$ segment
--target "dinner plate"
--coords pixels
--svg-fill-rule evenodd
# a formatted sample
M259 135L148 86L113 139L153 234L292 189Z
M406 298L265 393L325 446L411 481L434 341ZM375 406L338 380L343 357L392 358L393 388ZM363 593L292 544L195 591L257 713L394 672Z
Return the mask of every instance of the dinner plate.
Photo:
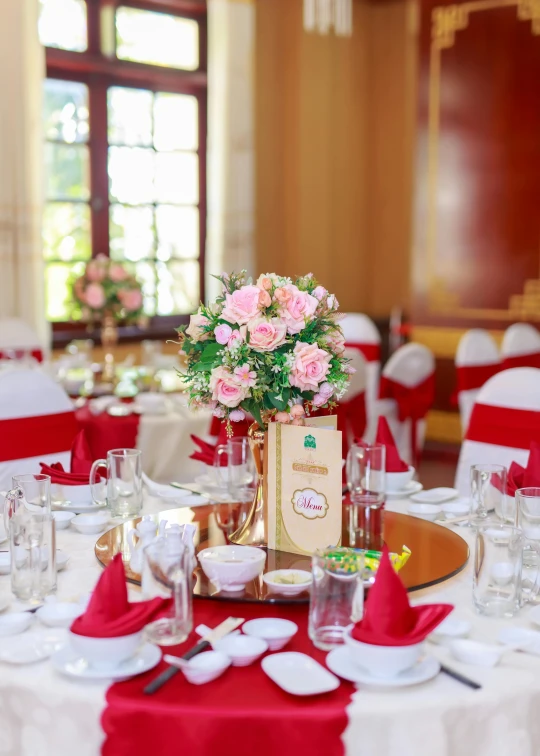
M261 665L264 671L277 685L290 694L300 696L320 694L334 690L340 685L339 679L308 655L297 652L283 652L269 655L262 660Z
M157 483L151 479L144 473L142 473L142 479L147 487L150 494L158 498L180 500L191 494L188 490L174 487L170 485Z
M122 681L143 673L155 667L161 659L161 651L158 646L150 643L145 643L134 656L111 669L98 669L90 666L87 661L78 654L68 645L58 651L52 656L51 661L54 668L61 673L74 678L92 680L109 680Z
M388 499L394 499L405 498L410 496L419 492L423 489L423 485L417 481L411 481L401 489L393 491L385 491L385 497Z
M440 672L440 664L433 656L427 656L409 669L392 678L383 678L375 677L369 672L357 666L353 663L350 651L347 647L341 646L331 651L326 658L326 664L333 673L346 680L356 683L383 688L398 688L407 687L425 682L435 677Z
M16 665L24 665L38 662L51 656L67 643L67 635L65 630L53 630L55 631L27 632L16 636L4 637L0 646L0 662Z
M411 495L411 500L418 503L427 504L435 504L439 505L457 498L459 493L456 489L447 487L440 487L422 491Z
M68 511L77 514L83 514L96 512L106 508L107 504L103 503L98 504L94 502L80 502L76 503L69 501L57 501L51 504L53 510L58 511Z

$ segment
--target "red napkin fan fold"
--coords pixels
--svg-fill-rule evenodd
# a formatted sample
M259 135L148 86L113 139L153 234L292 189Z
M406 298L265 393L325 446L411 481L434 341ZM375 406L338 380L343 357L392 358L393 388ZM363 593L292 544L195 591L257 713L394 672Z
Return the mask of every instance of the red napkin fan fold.
M525 468L515 462L512 462L509 469L507 481L507 495L514 496L517 489L527 487L540 487L540 443L532 441L530 447L530 451L527 465Z
M41 473L51 476L51 483L62 485L89 485L89 476L92 464L92 457L84 430L81 430L76 436L71 449L70 472L65 471L61 463L54 463L50 465L44 463L40 463Z
M402 646L420 643L445 619L454 607L449 604L431 604L414 607L410 606L406 589L401 579L392 566L389 556L388 548L385 546L374 583L369 592L364 611L363 619L354 626L351 636L356 640L368 644L386 646Z
M408 464L401 459L393 436L387 421L385 417L379 417L376 438L376 442L383 444L386 448L386 472L394 473L407 472L409 468Z

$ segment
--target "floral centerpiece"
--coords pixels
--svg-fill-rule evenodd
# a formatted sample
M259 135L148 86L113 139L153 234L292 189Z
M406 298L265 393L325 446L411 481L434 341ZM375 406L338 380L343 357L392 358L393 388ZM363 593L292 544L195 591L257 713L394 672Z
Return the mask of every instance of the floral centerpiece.
M103 255L99 255L87 263L85 272L73 282L73 295L75 303L75 314L86 322L103 321L105 317L112 317L115 321L122 320L136 320L142 315L143 297L140 283L123 265Z
M179 329L183 352L187 355L187 382L191 406L212 408L214 415L225 420L231 433L230 422L243 420L249 412L262 427L273 416L279 422L303 424L303 417L313 409L331 407L346 392L350 374L355 371L344 357L344 337L339 324L338 301L310 274L294 280L271 273L261 275L254 284L244 270L239 274L222 274L219 278L223 285L223 292L212 305L201 305L191 319L188 327Z

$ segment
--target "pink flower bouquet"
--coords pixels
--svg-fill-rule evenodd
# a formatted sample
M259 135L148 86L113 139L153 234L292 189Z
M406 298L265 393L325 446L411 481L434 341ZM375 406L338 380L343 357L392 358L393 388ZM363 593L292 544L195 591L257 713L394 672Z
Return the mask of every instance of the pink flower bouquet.
M131 320L138 319L143 313L143 297L140 284L134 276L130 274L122 264L113 261L102 254L87 263L84 274L73 281L73 292L76 314L86 321L101 320L107 315L111 316L118 320Z
M264 420L274 415L277 421L304 424L304 415L314 408L331 407L346 391L352 370L344 356L344 339L340 326L337 300L309 274L294 280L272 274L261 275L254 285L244 272L218 277L224 286L221 296L210 306L201 305L190 321L189 326L179 329L183 353L187 356L187 381L192 406L212 408L215 416L226 419L227 423L243 420L246 413L252 414L262 427Z

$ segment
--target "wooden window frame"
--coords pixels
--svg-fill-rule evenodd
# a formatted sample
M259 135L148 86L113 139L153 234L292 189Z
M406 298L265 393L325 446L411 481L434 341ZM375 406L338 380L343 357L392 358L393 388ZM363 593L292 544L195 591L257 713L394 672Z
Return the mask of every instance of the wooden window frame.
M89 87L89 125L91 237L92 258L101 253L109 254L109 192L107 166L108 153L107 102L108 87L124 86L196 96L198 102L199 218L199 242L200 298L204 300L206 222L207 207L206 162L207 128L207 9L205 0L87 0L88 48L83 52L74 52L50 47L46 48L46 78L81 82ZM100 27L102 9L111 9L113 14L119 5L150 11L160 12L195 20L199 26L199 67L195 70L189 71L122 60L104 55L101 50ZM149 319L148 328L142 329L137 326L125 325L119 328L120 341L136 341L141 339L174 337L174 328L188 321L189 315L157 315ZM75 338L99 338L99 329L87 329L83 323L65 322L52 322L53 347L62 347Z

